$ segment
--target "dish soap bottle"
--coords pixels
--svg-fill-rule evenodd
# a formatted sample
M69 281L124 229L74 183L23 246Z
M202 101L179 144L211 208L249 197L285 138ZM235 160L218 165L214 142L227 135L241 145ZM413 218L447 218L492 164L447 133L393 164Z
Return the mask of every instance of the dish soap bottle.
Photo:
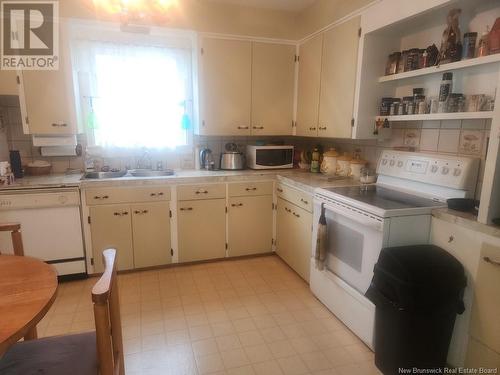
M313 150L312 154L311 167L310 171L313 173L319 173L320 171L320 162L319 164L320 157L320 153L318 147L315 147Z

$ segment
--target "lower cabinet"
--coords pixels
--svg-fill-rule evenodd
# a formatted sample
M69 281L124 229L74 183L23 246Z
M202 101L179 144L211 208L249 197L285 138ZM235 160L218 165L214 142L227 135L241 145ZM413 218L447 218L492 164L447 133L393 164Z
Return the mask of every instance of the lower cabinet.
M117 270L125 270L134 268L134 261L132 239L132 227L130 209L130 205L103 205L90 208L92 242L94 266L95 272L104 272L102 253L104 249L113 248L117 250Z
M170 217L170 210L168 201L160 203L149 203L135 204L131 205L134 258L134 266L137 268L148 267L158 265L170 264L172 259L171 252Z
M228 215L228 252L229 256L239 256L270 252L272 251L272 230L273 222L272 195L266 195L262 196L234 197L229 198Z
M187 200L178 202L178 246L179 262L186 262L220 258L225 258L225 240L226 232L225 209L226 208L225 199L202 199L198 200Z
M90 215L93 255L95 272L102 272L104 268L102 261L102 251L108 248L115 248L117 252L117 270L123 270L160 265L171 263L169 202L156 202L151 203L104 205L90 207Z
M312 213L309 212L281 198L278 198L277 209L277 232L276 251L279 256L306 281L309 282L310 265L311 255L312 227Z

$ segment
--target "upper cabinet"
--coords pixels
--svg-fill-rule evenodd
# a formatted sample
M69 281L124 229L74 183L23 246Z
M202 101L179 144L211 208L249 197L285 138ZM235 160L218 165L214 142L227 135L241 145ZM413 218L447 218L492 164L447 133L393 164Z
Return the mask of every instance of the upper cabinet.
M360 16L344 22L322 34L316 36L300 45L297 121L297 135L343 138L352 138L353 108L357 68Z
M200 118L199 135L284 135L291 134L292 128L295 57L295 46L211 38L203 38L201 42L199 86L200 92Z
M0 95L18 95L17 75L16 71L12 70L0 70Z
M59 57L59 70L27 70L19 73L19 92L23 121L24 132L30 134L43 134L64 135L75 134L79 133L76 114L76 99L74 89L69 47L65 39L66 31L61 23Z
M321 34L300 45L299 56L298 102L297 107L297 120L296 135L303 136L317 136L319 102L321 73L321 63L323 43L323 35Z
M251 66L252 46L251 42L244 41L204 38L202 41L200 61L200 75L199 79L200 91L200 134L207 135L249 135L251 124Z
M266 43L253 43L252 56L252 110L251 120L252 124L251 135L290 135L292 130L294 91L295 61L296 48L292 45L282 45Z
M353 117L353 110L357 65L360 17L356 17L324 33L321 78L321 84L319 110L318 135L322 137L351 138Z

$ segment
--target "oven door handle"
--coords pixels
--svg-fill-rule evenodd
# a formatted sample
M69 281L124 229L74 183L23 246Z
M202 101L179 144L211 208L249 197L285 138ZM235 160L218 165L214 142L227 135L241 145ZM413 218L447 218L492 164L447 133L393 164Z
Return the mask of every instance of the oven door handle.
M326 210L334 212L349 219L358 223L364 226L378 231L382 231L383 222L377 221L379 220L369 218L365 218L359 215L352 213L345 209L339 208L327 203L323 203Z

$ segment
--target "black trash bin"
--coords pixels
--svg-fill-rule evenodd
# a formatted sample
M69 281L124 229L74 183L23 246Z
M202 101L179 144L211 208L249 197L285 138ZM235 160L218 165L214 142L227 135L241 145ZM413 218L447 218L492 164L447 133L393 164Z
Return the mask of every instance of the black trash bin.
M410 246L386 248L382 250L374 270L374 276L366 295L376 306L375 329L375 364L385 375L400 374L403 369L423 369L443 369L446 365L447 355L456 316L464 312L463 296L466 280L464 269L460 262L445 250L433 245L417 245Z

